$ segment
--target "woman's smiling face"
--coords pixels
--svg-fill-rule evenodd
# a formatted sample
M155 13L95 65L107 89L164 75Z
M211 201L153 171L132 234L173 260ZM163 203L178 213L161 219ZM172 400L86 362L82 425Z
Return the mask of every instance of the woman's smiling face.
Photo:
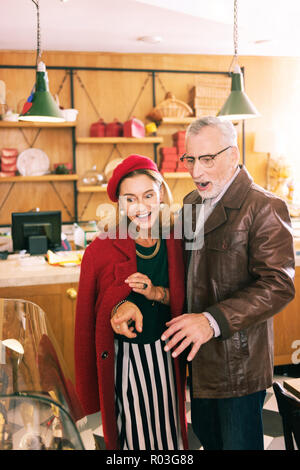
M143 230L151 228L159 215L159 211L162 191L159 186L160 185L147 175L143 174L136 175L126 178L121 182L119 194L119 198L120 208L124 210L130 220L136 225Z

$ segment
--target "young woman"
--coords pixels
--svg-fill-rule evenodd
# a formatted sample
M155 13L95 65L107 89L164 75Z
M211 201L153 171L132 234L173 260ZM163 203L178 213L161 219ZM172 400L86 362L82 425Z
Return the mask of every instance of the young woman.
M87 247L82 261L76 313L75 342L76 387L86 414L94 413L101 409L104 437L106 449L151 450L173 450L187 449L187 441L185 411L185 360L173 359L169 352L164 351L165 344L160 338L166 327L166 322L182 313L184 306L184 266L181 242L172 235L164 237L164 229L160 210L163 203L170 203L169 190L152 159L137 155L130 155L115 169L107 188L110 199L120 205L120 212L124 214L126 231L121 233L121 219L115 236L98 237Z

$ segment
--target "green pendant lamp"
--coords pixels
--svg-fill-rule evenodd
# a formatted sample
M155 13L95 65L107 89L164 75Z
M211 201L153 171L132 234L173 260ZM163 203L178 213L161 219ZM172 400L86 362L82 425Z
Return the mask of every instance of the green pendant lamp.
M30 96L24 106L22 112L19 117L19 121L42 122L57 123L65 121L61 112L57 104L49 91L49 84L45 64L39 60L41 56L40 47L40 35L39 12L39 0L32 0L37 8L37 66L35 90Z
M234 56L230 68L235 64L233 70L230 74L232 79L231 86L231 93L217 115L221 118L236 121L259 117L259 113L244 91L243 75L238 64L238 54L237 50L238 48L237 44L238 40L237 25L237 0L234 0Z

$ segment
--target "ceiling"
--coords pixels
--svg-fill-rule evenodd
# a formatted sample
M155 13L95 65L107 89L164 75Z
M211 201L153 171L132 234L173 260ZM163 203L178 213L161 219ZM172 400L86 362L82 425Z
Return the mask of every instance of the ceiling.
M207 54L233 55L233 0L66 0L40 0L41 48L45 50L138 53ZM238 5L239 55L300 56L300 30L299 26L300 0L240 0ZM36 8L32 0L2 0L0 8L0 50L36 50ZM161 42L149 43L138 40L144 36L161 36Z

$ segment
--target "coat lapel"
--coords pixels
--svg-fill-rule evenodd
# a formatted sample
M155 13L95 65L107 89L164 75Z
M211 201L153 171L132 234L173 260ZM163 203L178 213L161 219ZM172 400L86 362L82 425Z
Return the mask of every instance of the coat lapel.
M224 207L221 201L216 205L216 206L211 214L208 218L204 226L204 233L205 235L215 229L221 225L226 222L227 218L226 212Z
M137 270L135 247L135 242L130 238L125 239L116 239L112 241L113 248L117 249L115 258L113 271L114 275L114 280L104 293L101 302L102 311L107 313L107 321L109 321L112 308L119 302L127 297L131 291L131 289L125 281L128 276L136 272Z
M241 170L230 186L212 212L205 224L204 233L207 234L226 222L227 218L226 207L232 209L240 209L241 206L246 196L253 181L246 169L242 166Z
M183 313L183 307L185 295L184 290L184 262L182 248L180 245L181 241L179 240L174 240L174 237L166 240L168 259L169 293L170 291L170 306L172 317L176 316Z
M135 244L134 240L129 237L125 239L117 239L113 241L113 246L116 248L126 256L126 260L122 260L115 263L114 271L115 277L115 283L118 285L123 284L126 278L137 271L136 255L136 251Z

